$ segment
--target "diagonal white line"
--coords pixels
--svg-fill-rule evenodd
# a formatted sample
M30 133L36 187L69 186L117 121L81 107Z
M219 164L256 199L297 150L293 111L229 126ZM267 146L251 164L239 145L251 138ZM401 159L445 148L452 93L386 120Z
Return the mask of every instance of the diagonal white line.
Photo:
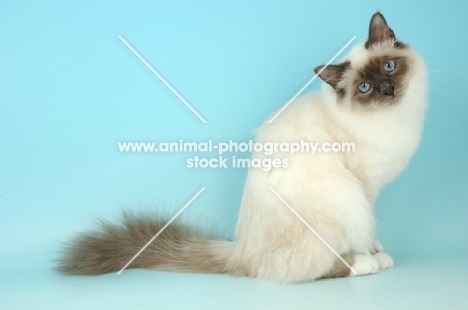
M192 202L207 188L205 187L204 187L194 196L183 206L181 210L176 213L171 220L166 223L151 240L147 242L145 246L136 253L132 259L116 274L119 275L140 255L157 237L175 220Z
M170 90L188 107L203 123L207 123L200 115L199 113L195 111L191 105L171 86L168 82L143 59L139 54L139 53L134 50L132 46L130 46L119 34L118 37L135 55L153 72Z
M313 229L293 208L271 187L269 187L270 190L288 207L305 225L323 242L335 255L356 275L357 273L337 252Z
M269 123L273 122L280 113L281 113L301 94L326 68L329 65L350 45L356 38L356 36L353 36L330 60L330 61L326 63L321 70L310 79L299 91L299 92L294 95L280 110L276 113L274 117L270 118L272 119L267 122Z

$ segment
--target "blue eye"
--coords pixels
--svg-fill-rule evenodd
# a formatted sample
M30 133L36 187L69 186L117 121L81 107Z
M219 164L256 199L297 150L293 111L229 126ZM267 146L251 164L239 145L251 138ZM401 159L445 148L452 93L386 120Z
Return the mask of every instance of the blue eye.
M391 72L395 70L395 62L392 60L388 60L383 64L385 65L383 67L385 71Z
M370 84L367 82L363 82L359 84L358 88L360 92L364 93L368 92L370 88Z

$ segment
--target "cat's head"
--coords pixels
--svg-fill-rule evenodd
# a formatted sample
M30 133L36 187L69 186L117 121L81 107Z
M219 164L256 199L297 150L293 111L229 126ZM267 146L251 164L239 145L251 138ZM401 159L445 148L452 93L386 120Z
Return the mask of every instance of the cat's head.
M368 41L355 47L344 61L337 65L319 66L314 70L322 80L332 87L331 92L334 96L338 105L345 106L355 111L364 110L368 111L397 105L403 101L410 85L414 82L421 83L414 72L424 71L422 63L419 57L410 46L398 41L393 31L388 25L382 14L376 12L370 22Z

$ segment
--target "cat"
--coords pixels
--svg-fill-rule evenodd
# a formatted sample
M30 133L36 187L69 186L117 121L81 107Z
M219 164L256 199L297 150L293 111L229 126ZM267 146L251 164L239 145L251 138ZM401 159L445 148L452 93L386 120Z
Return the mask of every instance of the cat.
M269 170L249 169L239 214L235 242L208 236L192 228L179 224L170 224L128 267L175 271L213 273L224 273L282 283L299 283L324 278L371 274L392 266L394 262L375 238L375 223L373 205L382 187L396 178L406 166L417 148L422 134L426 104L427 74L423 60L410 46L399 41L381 13L377 12L371 17L368 40L354 47L340 64L316 67L315 71L324 82L320 91L307 94L296 99L271 123L265 122L257 131L256 142L291 142L300 140L318 142L355 142L355 152L315 153L274 153L268 156L261 152L253 152L252 158L285 158L289 160L289 167ZM100 274L119 270L164 226L164 222L148 215L136 215L124 212L122 225L102 221L99 230L80 234L66 246L57 266L58 271L68 274ZM349 266L345 264L296 217L272 191L271 186L341 257Z

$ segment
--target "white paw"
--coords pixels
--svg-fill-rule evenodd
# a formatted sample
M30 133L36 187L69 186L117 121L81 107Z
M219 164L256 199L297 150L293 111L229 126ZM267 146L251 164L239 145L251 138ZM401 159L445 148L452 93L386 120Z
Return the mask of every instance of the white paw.
M380 252L384 250L382 244L378 241L376 240L373 242L374 252Z
M380 270L392 267L393 265L393 260L389 254L385 252L380 252L373 254L373 257L377 259L379 263L379 268Z
M356 273L355 275L352 271L350 275L353 276L363 275L376 273L379 269L380 264L378 260L373 255L369 254L355 254L354 257L354 263L352 267Z

